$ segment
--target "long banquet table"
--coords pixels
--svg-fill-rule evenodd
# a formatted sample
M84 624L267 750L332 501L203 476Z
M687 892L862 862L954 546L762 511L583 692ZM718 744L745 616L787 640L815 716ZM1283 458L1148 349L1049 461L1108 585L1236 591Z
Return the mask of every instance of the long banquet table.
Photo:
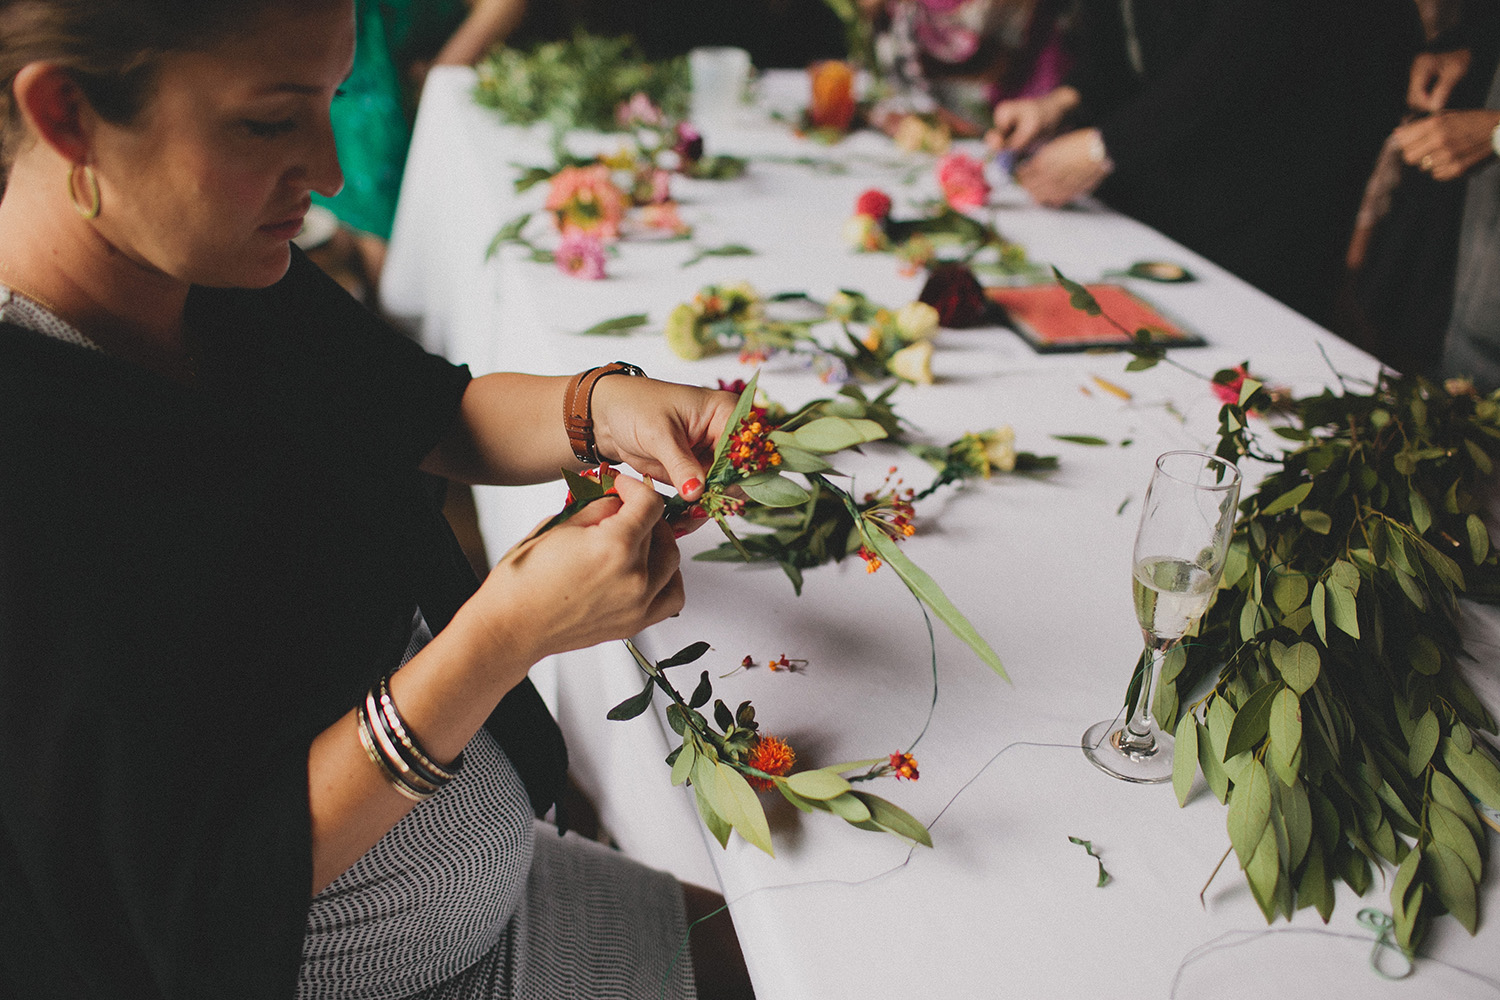
M897 390L896 407L933 444L1009 423L1021 449L1060 457L1055 473L998 477L942 492L918 508L919 532L904 545L996 648L1014 683L1004 683L939 626L935 672L921 612L891 571L868 574L858 559L809 571L800 599L777 568L684 561L688 609L638 638L654 658L705 639L716 695L732 705L752 699L763 728L790 741L804 767L882 755L916 744L921 780L874 788L931 826L932 851L769 802L775 859L733 837L723 850L700 829L688 790L671 787L662 758L674 743L660 714L609 723L606 709L640 689L641 675L619 643L561 657L537 670L569 739L573 771L622 850L686 879L723 888L761 999L942 995L998 997L1489 997L1500 995L1500 889L1490 876L1482 889L1480 934L1472 939L1450 919L1437 921L1414 975L1386 980L1370 968L1374 934L1356 920L1362 907L1390 908L1384 879L1361 900L1343 886L1326 928L1310 909L1267 927L1232 859L1198 898L1228 844L1224 810L1201 785L1180 809L1169 786L1132 786L1095 771L1078 749L1086 726L1117 711L1141 640L1126 591L1135 519L1155 455L1172 447L1211 448L1218 402L1202 382L1167 365L1126 375L1122 355L1038 355L1004 328L941 332L931 385ZM896 197L898 213L935 193L929 159L900 155L884 137L861 133L831 148L805 142L763 115L768 106L792 111L801 97L798 77L766 79L759 107L707 135L710 151L752 156L749 173L733 181L673 181L693 241L622 243L604 281L577 281L509 246L487 262L485 248L504 221L541 206L542 190L514 193L517 166L551 163L547 133L505 125L471 101L471 72L437 68L423 97L383 286L383 304L429 348L475 368L563 374L620 357L657 376L705 385L750 375L732 353L689 363L672 355L659 333L668 310L705 283L747 280L763 292L859 290L894 308L916 296L921 279L902 276L893 257L852 253L840 233L859 191L879 185ZM1210 342L1174 356L1201 373L1248 360L1272 382L1303 392L1376 372L1373 360L1162 235L1096 206L1044 211L998 180L992 202L1001 232L1074 278L1091 280L1143 258L1180 262L1200 279L1181 285L1133 283L1134 289ZM561 503L559 486L477 491L481 525L492 560ZM1500 617L1470 607L1466 622L1474 682L1489 705L1500 705ZM892 464L918 488L933 472L907 453L878 444L846 468L858 489L874 489ZM796 363L771 360L760 384L777 401L793 405L830 391ZM625 338L576 335L596 321L646 311L652 324ZM732 670L748 654L761 663L783 654L808 663L799 671ZM753 247L754 256L712 257L684 266L697 249L731 243ZM1070 837L1091 841L1113 879L1096 888L1097 865ZM689 554L721 541L712 526L684 542ZM618 141L582 136L577 151L609 149ZM1099 436L1106 447L1059 441L1055 435Z

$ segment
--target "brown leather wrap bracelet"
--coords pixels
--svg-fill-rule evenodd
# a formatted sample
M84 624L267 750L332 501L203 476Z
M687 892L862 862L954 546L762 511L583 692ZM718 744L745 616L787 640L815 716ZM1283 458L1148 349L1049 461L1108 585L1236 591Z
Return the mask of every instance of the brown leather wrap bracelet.
M614 362L606 365L591 368L574 375L570 380L564 392L564 425L572 451L579 461L589 465L598 465L602 458L597 453L591 402L593 390L599 379L609 375L619 374L644 378L645 372L635 365L624 362Z

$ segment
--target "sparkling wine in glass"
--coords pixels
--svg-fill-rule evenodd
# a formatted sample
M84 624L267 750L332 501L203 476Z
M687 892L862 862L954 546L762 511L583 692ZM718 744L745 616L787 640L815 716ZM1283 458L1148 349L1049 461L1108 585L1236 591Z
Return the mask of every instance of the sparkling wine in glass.
M1133 589L1136 614L1145 639L1147 661L1128 720L1109 719L1090 727L1081 739L1084 752L1097 767L1116 777L1141 784L1171 780L1174 739L1159 728L1150 710L1152 691L1165 657L1206 610L1222 573L1239 497L1240 475L1234 465L1213 455L1190 451L1172 451L1159 456L1145 499L1133 554Z

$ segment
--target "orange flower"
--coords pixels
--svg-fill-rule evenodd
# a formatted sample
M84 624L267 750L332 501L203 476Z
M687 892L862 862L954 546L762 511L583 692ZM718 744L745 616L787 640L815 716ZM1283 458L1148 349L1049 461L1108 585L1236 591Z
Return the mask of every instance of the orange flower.
M854 95L854 70L848 63L837 60L827 60L814 63L809 68L811 88L811 101L809 109L809 120L813 127L834 129L842 132L848 130L855 114L856 106Z
M775 446L766 436L772 428L758 420L753 412L747 418L736 435L731 439L728 450L731 464L746 476L781 464L782 459Z
M918 780L919 776L917 761L911 754L898 752L890 755L889 760L890 766L894 771L898 780L904 779L913 781Z
M776 737L763 734L758 738L750 752L745 764L757 770L770 775L781 776L788 774L795 763L795 754L790 745ZM774 782L768 779L751 775L746 778L752 786L760 791L767 791L774 788Z

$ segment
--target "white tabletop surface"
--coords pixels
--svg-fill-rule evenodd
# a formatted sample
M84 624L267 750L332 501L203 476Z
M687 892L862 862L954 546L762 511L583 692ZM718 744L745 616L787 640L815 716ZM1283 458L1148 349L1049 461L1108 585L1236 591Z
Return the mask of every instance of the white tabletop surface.
M1228 844L1224 810L1201 785L1183 809L1168 786L1125 785L1094 770L1077 748L1083 729L1117 711L1141 640L1126 593L1135 517L1156 454L1173 447L1212 447L1218 403L1203 382L1167 366L1126 375L1121 355L1037 355L1013 333L997 328L940 333L933 386L900 388L895 406L932 443L1010 423L1021 449L1061 456L1056 473L998 478L944 491L918 508L919 533L904 545L997 649L1014 683L1004 683L938 625L936 682L920 609L889 569L869 576L858 559L809 571L800 599L778 568L685 562L688 609L638 640L658 658L700 638L715 647L701 665L725 674L745 656L807 659L802 672L745 671L715 681L715 693L731 705L751 698L764 729L791 741L806 767L886 754L918 742L921 781L874 788L930 825L935 849L917 849L767 800L778 857L771 859L734 837L724 851L704 836L685 790L671 787L662 758L674 744L660 716L609 723L606 709L638 690L642 679L619 643L560 658L537 672L568 737L573 771L623 850L681 877L723 888L761 999L942 995L996 997L1494 997L1500 993L1500 890L1491 876L1481 890L1481 932L1473 940L1450 919L1437 921L1415 976L1393 983L1370 971L1371 935L1355 921L1362 906L1390 909L1382 879L1362 901L1343 887L1327 927L1309 910L1267 927L1232 859L1198 898ZM551 162L545 133L505 126L470 100L471 72L438 67L427 80L385 275L382 300L430 348L474 368L561 374L617 358L641 364L651 375L701 384L750 375L732 354L692 363L674 358L658 333L668 310L711 281L748 280L763 292L859 290L894 308L916 296L921 279L902 276L893 256L854 254L840 235L858 192L878 185L896 197L897 214L935 193L929 158L902 157L882 136L858 135L833 148L808 143L753 113L708 141L710 151L752 155L749 173L731 182L673 180L693 241L621 244L604 281L578 281L510 246L487 263L484 249L504 221L541 206L543 189L514 193L515 166ZM999 185L992 199L1001 232L1080 281L1146 258L1177 261L1200 277L1190 284L1132 286L1211 343L1174 356L1204 374L1249 359L1257 372L1300 393L1376 371L1370 358L1156 232L1097 207L1052 212L1031 206L1021 190ZM477 491L481 522L492 559L561 504L560 486ZM1491 706L1500 705L1498 616L1469 609L1475 683ZM858 490L874 488L892 463L918 488L932 472L908 454L876 444L860 462L843 464ZM763 368L761 387L789 406L830 391L793 363L774 360ZM652 323L630 337L579 337L576 332L610 316L648 312ZM696 249L735 242L757 252L682 266ZM769 80L766 101L794 106L801 84L796 75ZM1092 840L1114 880L1097 889L1095 863L1069 836ZM712 527L686 540L688 553L718 544ZM1098 435L1107 448L1060 442L1052 435ZM802 156L844 164L842 173L791 161ZM1129 401L1100 389L1094 375L1128 389ZM612 147L592 136L578 150Z

